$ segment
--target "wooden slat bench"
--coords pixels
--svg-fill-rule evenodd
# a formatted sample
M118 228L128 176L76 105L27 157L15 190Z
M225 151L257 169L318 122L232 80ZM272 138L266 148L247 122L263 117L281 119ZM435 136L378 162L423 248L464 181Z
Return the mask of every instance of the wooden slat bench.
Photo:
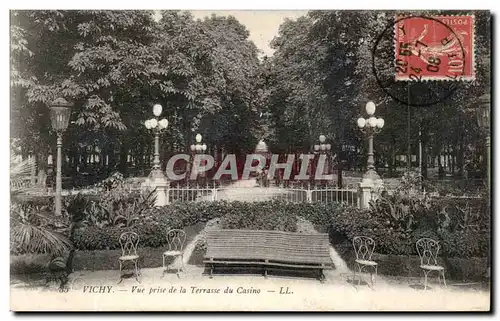
M333 268L333 264L329 252L329 241L328 234L307 234L276 231L254 230L243 230L227 229L208 231L206 236L207 244L207 251L204 258L204 264L209 267L211 277L216 266L241 266L245 267L254 266L262 267L266 277L269 269L290 269L314 271L318 273L320 281L324 280L323 270Z

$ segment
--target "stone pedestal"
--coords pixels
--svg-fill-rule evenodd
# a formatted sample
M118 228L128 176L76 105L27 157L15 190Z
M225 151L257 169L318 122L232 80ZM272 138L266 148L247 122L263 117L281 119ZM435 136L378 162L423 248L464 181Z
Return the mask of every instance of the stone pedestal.
M156 199L155 206L164 206L169 204L168 194L168 190L169 184L166 177L161 170L153 170L149 178L148 187L152 189L156 189Z
M359 207L362 208L367 208L369 207L369 203L372 198L372 196L373 182L368 180L363 180L358 186L358 195Z
M370 168L363 176L363 178L362 182L366 184L371 184L373 189L376 191L379 190L383 189L383 181L375 170L371 169Z

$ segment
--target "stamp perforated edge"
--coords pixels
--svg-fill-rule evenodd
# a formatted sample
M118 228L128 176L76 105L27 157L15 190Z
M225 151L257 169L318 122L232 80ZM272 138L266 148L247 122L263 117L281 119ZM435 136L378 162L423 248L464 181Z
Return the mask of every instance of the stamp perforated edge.
M476 81L476 58L475 34L476 34L475 15L473 14L456 14L452 15L448 14L445 15L441 14L437 14L435 15L427 15L432 18L439 17L451 17L466 16L471 18L472 22L472 27L471 43L472 47L471 54L472 66L471 64L472 76L461 76L454 79L448 77L434 76L436 77L429 76L423 77L419 82L428 82L439 81L454 82L458 82L462 81L467 82ZM396 45L397 39L397 23L395 23L393 31L394 35L394 64L397 59ZM398 77L395 73L394 80L400 82L417 82L406 76L400 76ZM420 17L424 17L426 16L413 15L395 15L395 22L403 18Z

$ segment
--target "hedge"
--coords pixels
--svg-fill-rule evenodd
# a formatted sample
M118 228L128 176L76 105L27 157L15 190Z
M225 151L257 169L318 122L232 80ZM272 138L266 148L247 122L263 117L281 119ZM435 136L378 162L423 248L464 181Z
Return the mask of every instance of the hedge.
M182 228L219 217L223 228L236 229L251 229L296 231L297 217L301 216L313 223L319 232L328 232L333 245L351 242L353 237L359 235L371 236L376 242L378 254L416 255L415 242L422 237L430 237L439 240L442 246L442 255L449 257L486 257L488 252L489 233L471 230L448 231L432 229L430 224L425 224L415 230L409 232L395 226L388 220L382 219L369 210L350 207L332 203L325 204L317 203L288 203L280 201L254 202L255 203L218 201L216 202L178 203L152 210L133 226L129 229L138 233L141 237L141 245L149 247L165 246L165 232L171 228ZM75 233L75 246L81 250L112 249L119 248L118 237L126 229L115 226L101 228L94 226L86 226Z
M88 196L89 202L81 202L81 196L65 197L64 205L70 217L85 216L86 225L75 231L74 244L78 250L119 249L118 237L125 230L135 231L141 236L141 246L154 247L164 246L166 230L173 228L182 228L220 217L222 228L296 231L296 219L300 216L312 222L319 232L329 232L332 244L350 243L355 235L364 235L372 237L377 243L377 252L382 254L409 255L416 255L415 242L422 237L430 237L439 240L442 246L442 255L449 257L487 257L489 245L489 214L484 204L473 204L475 208L480 208L480 216L473 221L479 228L465 229L461 225L460 211L449 212L444 224L441 209L453 200L441 199L426 207L417 199L403 199L399 205L411 200L410 212L416 223L409 229L405 228L404 220L392 218L385 213L380 213L385 209L379 206L372 209L362 209L341 205L337 203L289 203L277 200L262 202L229 202L223 201L209 202L175 203L159 208L146 207L129 227L116 225L112 218L106 218L96 204L120 203L127 204L136 198L140 201L140 197L133 193L125 193L125 189L115 188L103 194ZM30 204L31 210L39 210L39 205L51 206L51 200L39 196L15 201ZM92 209L81 208L93 203Z
M255 203L218 201L218 202L180 203L168 205L151 211L142 217L140 221L130 228L126 228L118 226L100 227L89 225L75 231L74 244L78 250L91 250L116 249L120 247L118 240L121 233L125 231L133 231L139 234L141 246L152 247L160 247L166 244L166 232L173 228L181 228L194 225L200 222L204 222L221 216L223 228L275 230L295 231L297 217L289 212L277 202L263 202Z

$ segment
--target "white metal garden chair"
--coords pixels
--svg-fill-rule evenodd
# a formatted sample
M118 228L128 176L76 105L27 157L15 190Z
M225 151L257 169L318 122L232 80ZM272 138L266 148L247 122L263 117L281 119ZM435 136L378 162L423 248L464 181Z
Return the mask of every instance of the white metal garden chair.
M134 265L134 273L136 280L140 283L139 279L140 271L138 265L139 255L137 254L137 250L139 242L139 235L134 232L125 232L120 235L119 242L122 250L122 254L119 258L120 272L120 280L118 283L122 282L123 278L123 269L124 263L128 262L132 262Z
M446 286L446 282L444 272L444 267L438 264L437 259L440 248L439 242L430 238L421 238L416 242L416 246L420 259L420 267L424 274L424 290L428 289L427 288L427 284L428 274L432 271L438 272L438 280L441 285L441 275L443 279L444 286Z
M365 236L357 236L353 238L353 245L356 257L355 262L356 265L353 271L353 282L356 278L356 266L357 268L360 275L358 279L358 285L361 283L361 274L364 268L370 268L371 284L374 285L374 278L373 272L375 272L375 277L377 274L377 263L371 259L374 251L375 246L375 242L372 238Z
M180 264L182 267L182 271L184 271L184 262L183 255L184 245L186 238L186 234L183 230L179 229L172 229L167 232L167 236L168 250L164 252L162 256L163 258L163 277L167 270L166 259L169 257L173 257L174 261L178 258L180 258ZM180 269L178 265L177 270L177 274L179 274Z

